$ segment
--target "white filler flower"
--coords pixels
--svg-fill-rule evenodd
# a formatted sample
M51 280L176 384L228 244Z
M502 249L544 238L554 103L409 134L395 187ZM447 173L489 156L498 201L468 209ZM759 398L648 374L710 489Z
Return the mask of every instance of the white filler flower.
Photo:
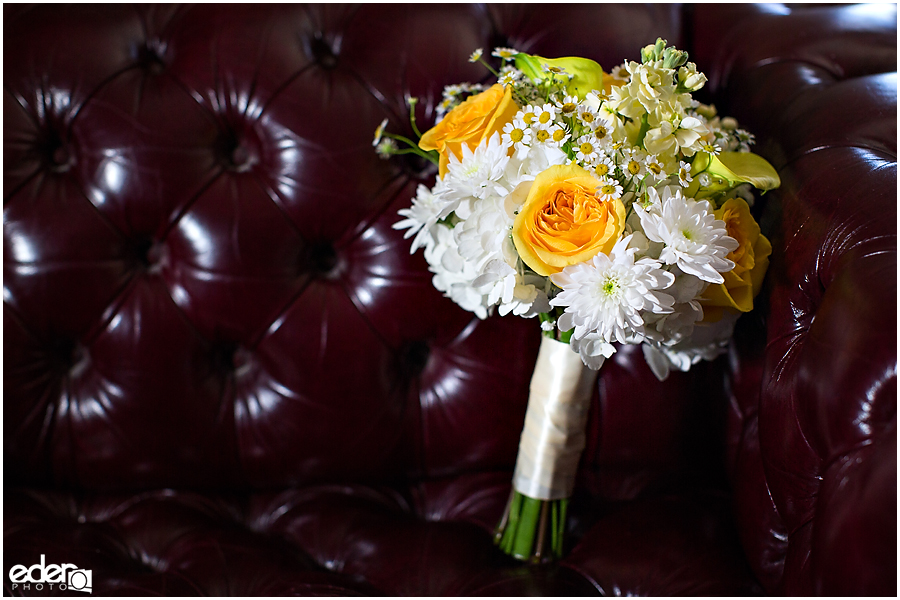
M640 219L641 225L648 239L666 244L658 258L665 264L676 264L683 271L711 283L722 283L724 279L721 273L731 271L735 264L725 257L739 246L736 240L728 236L725 223L716 219L708 202L704 200L698 201L683 196L679 189L671 196L670 188L666 188L659 206L647 211L636 202L634 208Z
M606 343L618 342L623 343L643 335L644 321L641 312L664 313L671 312L674 301L673 297L660 291L672 285L675 279L673 275L659 268L661 263L649 258L643 258L635 262L636 248L628 248L632 235L618 241L609 254L599 253L590 261L570 266L550 276L552 282L563 290L550 303L554 306L562 306L566 310L559 320L559 328L565 331L574 328L573 339L582 339L590 336Z

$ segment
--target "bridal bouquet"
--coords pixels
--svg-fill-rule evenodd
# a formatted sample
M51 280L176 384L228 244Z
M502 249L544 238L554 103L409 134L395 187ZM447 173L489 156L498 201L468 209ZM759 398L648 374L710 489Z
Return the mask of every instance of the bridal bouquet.
M750 212L753 187L765 191L779 186L778 174L764 159L748 151L754 138L734 121L691 97L707 80L684 53L659 40L641 51L641 62L628 61L607 73L594 61L576 57L549 59L504 48L493 50L501 68L496 72L477 49L470 58L490 69L497 83L446 86L434 126L421 135L414 118L415 98L409 98L411 124L418 141L386 131L387 119L376 130L374 144L381 157L413 152L438 164L438 178L432 189L420 184L411 207L398 211L402 219L393 226L413 238L411 252L422 247L436 288L481 319L497 312L538 319L544 335L534 373L510 500L495 537L503 551L526 560L561 557L566 508L585 441L585 423L597 371L619 344L641 344L648 365L659 379L723 352L739 315L751 310L766 270L771 247Z

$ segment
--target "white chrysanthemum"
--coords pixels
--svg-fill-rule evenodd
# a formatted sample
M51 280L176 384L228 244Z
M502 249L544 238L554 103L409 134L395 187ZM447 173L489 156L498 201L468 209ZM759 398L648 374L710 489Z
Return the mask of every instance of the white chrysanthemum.
M433 190L419 183L416 196L413 200L410 208L399 209L398 214L404 219L393 224L392 228L397 230L408 229L404 234L404 239L416 235L411 245L411 254L421 247L426 247L432 240L432 230L437 222L450 214L458 203L448 199L441 193L445 189L440 180Z
M457 254L464 265L445 262L445 266L457 269L457 273L465 273L469 278L466 284L481 295L478 305L489 311L497 305L502 316L511 313L529 318L550 309L545 288L546 280L541 277L525 277L517 270L518 256L509 233L513 223L513 214L506 206L506 197L493 195L472 204L471 212L466 219L455 226L453 232ZM468 301L475 297L469 294L465 297ZM522 190L527 194L528 183ZM456 258L451 252L447 257Z
M429 269L434 275L431 282L437 290L442 292L463 309L475 313L479 318L484 319L490 315L489 307L485 301L485 296L471 285L477 274L474 264L461 258L457 251L457 244L451 228L441 226L433 228L435 242L425 248L424 256L429 265Z
M738 242L727 235L725 222L715 219L708 201L699 201L684 197L678 188L672 196L670 188L666 186L659 210L646 211L638 202L633 207L639 216L641 225L648 239L665 244L659 258L664 264L677 264L680 269L710 283L722 283L724 279L721 273L734 269L734 263L726 258L729 252L738 248Z
M508 162L504 181L508 189L514 189L523 182L534 180L535 176L552 166L566 164L567 156L563 150L552 144L534 144L527 152L524 157L514 156Z
M443 180L448 190L448 195L454 199L469 196L482 199L491 194L504 195L510 191L497 184L503 176L508 160L507 148L502 142L499 134L495 132L487 141L483 141L473 150L466 144L461 145L462 158L458 159L454 154L450 153L446 174Z
M671 296L661 291L674 282L674 276L659 268L661 263L648 258L634 260L636 249L627 248L632 236L627 236L617 242L609 254L599 253L590 261L570 266L550 276L551 281L563 290L549 303L566 308L559 320L559 327L563 330L574 329L573 339L581 339L592 333L597 334L601 341L626 343L630 339L642 336L644 323L641 312L664 313L671 311L674 300Z
M668 345L656 343L645 343L642 348L647 364L660 381L666 380L672 368L682 371L688 371L692 365L697 363L701 360L712 360L727 351L727 347L733 334L734 326L741 313L729 313L717 322L713 323L700 323L694 329L694 334L675 345Z
M572 350L578 353L586 366L594 370L599 370L606 359L612 356L616 350L612 344L604 340L596 333L591 333L582 338L572 338L570 344Z

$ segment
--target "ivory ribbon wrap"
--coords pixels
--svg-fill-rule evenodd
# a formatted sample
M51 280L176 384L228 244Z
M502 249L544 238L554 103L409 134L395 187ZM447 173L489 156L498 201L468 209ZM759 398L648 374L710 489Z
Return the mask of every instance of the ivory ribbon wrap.
M577 466L586 441L586 420L597 372L586 367L579 356L569 345L543 336L530 387L530 393L513 480L514 489L527 497L544 500L556 500L570 497L574 487Z

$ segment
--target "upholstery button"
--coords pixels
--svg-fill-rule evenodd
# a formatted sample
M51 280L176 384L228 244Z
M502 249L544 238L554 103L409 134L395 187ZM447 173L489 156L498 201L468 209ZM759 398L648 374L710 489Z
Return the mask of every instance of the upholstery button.
M328 279L335 279L342 271L342 262L338 254L333 245L327 242L320 242L312 246L309 252L308 257L309 270L318 276Z
M44 154L48 163L50 169L55 172L60 173L68 171L74 162L72 154L67 143L64 142L56 132L49 132L42 145Z
M256 163L256 158L242 142L231 152L230 162L235 170L241 172L248 170Z
M137 240L134 244L134 255L137 263L151 273L159 273L168 258L167 248L164 244L149 238Z
M259 154L254 144L245 137L241 137L233 131L230 130L221 132L217 145L217 152L221 161L228 170L241 173L246 172L253 168L259 161Z
M337 57L333 47L325 40L321 36L317 35L310 43L310 52L315 62L325 69L329 70L335 68L337 64Z
M136 55L136 61L139 66L149 72L155 74L159 74L164 70L166 65L163 58L166 48L166 44L158 40L150 40L137 48Z
M400 356L401 368L405 373L411 377L416 377L422 373L427 365L431 353L430 346L423 340L418 340L406 344L401 348L399 356Z
M214 370L221 375L226 376L233 375L238 378L244 376L251 370L252 362L252 356L250 351L244 347L234 342L220 342L213 345L211 353L211 360Z

